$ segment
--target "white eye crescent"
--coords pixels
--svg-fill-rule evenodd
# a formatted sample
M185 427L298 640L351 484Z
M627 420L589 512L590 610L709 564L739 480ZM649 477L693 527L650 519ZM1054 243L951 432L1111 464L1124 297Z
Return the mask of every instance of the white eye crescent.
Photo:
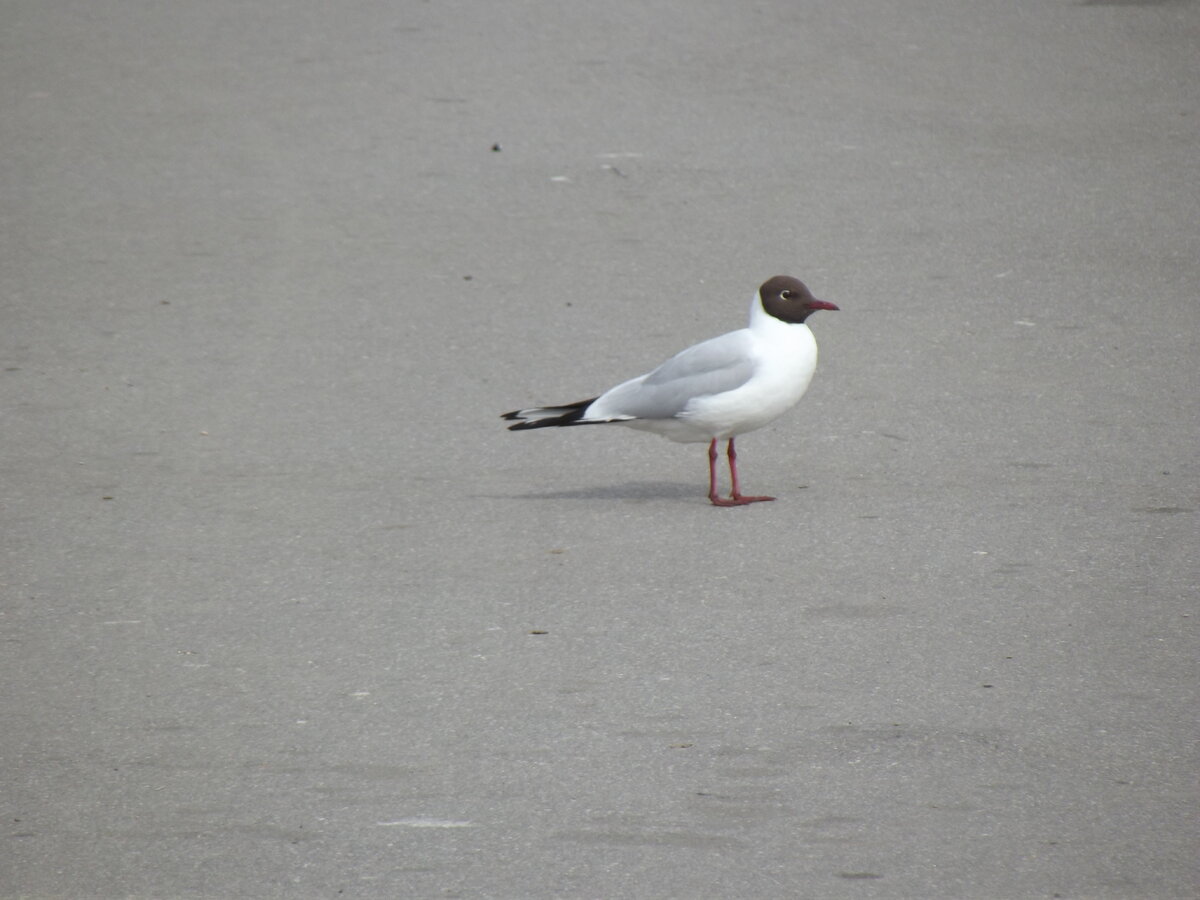
M781 292L781 297L785 299L790 297L793 293L789 290L786 289Z

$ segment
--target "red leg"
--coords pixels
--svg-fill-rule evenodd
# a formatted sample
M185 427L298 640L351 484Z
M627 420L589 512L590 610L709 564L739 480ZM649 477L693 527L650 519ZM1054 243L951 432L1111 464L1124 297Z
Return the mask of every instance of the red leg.
M736 465L736 454L733 438L728 439L727 453L732 482L732 490L731 497L727 499L718 496L717 490L718 480L716 463L718 458L717 439L710 441L709 450L710 481L709 500L714 505L722 507L740 506L755 502L775 500L768 496L745 496L740 493L740 485Z
M717 494L718 477L716 464L718 459L717 440L714 438L710 443L708 452L710 473L710 482L709 499L715 506L727 505Z
M739 505L757 502L771 501L776 498L769 496L745 496L740 493L740 484L736 464L737 455L734 444L734 438L728 439L727 453L732 485L731 498L734 503Z

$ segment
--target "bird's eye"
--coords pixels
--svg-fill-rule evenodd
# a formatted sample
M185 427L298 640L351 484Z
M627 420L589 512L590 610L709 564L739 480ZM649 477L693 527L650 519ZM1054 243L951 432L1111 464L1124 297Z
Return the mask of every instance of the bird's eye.
M792 293L790 290L786 289L781 292L781 297L785 299L791 297Z

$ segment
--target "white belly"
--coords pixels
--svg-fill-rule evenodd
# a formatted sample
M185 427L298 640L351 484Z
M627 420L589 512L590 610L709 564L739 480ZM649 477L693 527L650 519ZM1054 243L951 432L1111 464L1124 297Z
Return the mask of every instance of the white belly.
M806 391L814 374L817 361L816 343L807 327L780 323L780 328L772 330L762 341L759 368L747 382L735 390L694 398L677 417L658 420L634 420L624 424L637 429L650 431L680 442L697 442L724 439L755 430L773 421L797 403Z

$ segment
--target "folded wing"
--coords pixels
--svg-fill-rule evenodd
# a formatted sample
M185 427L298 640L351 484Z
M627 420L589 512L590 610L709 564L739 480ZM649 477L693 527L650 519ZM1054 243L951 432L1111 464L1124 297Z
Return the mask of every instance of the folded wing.
M745 384L754 375L756 360L749 331L742 330L711 339L684 350L648 374L623 383L603 394L587 410L587 420L612 418L667 419L680 416L694 399L734 390Z

